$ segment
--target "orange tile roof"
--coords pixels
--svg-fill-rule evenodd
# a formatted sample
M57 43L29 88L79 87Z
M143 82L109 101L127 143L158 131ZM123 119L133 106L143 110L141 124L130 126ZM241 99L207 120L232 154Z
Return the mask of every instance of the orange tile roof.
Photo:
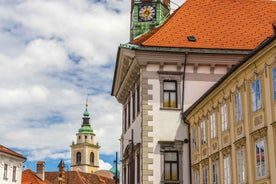
M3 152L7 154L22 158L22 159L27 160L25 159L27 158L22 155L14 151L13 151L6 147L2 145L0 145L0 152Z
M28 169L27 169L23 171L22 174L22 180L21 184L31 184L29 183L34 184L53 184L47 180L43 181L38 177L36 175L32 170Z
M77 171L67 171L69 172L65 172L65 181L66 179L69 183L78 184L115 184L115 180L101 176L94 174L90 173L86 173ZM59 172L45 172L45 178L49 181L53 183L58 183Z
M258 45L266 38L274 33L272 23L276 24L276 1L266 0L187 0L178 10L173 13L170 17L163 25L132 41L130 43L146 46L169 47L192 48L225 49L253 49ZM196 36L196 41L194 42L188 41L187 36Z

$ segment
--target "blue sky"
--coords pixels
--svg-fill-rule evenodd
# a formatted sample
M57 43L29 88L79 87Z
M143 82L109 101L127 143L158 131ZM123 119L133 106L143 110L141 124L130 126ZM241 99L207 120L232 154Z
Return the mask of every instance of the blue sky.
M24 167L35 170L35 161L46 161L46 171L55 171L60 160L65 160L66 164L70 165L70 144L76 139L75 135L81 125L82 115L85 109L86 98L88 98L88 110L90 114L92 126L96 135L95 139L100 145L100 169L109 169L115 159L115 153L119 151L119 141L121 130L121 106L114 97L110 96L117 51L119 44L129 42L129 22L130 0L111 0L105 1L91 0L0 0L0 89L0 144L17 151L28 157Z

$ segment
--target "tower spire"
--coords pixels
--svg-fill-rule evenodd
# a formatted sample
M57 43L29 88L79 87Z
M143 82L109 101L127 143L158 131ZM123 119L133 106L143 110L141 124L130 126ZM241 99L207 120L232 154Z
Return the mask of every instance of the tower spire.
M79 130L79 132L89 132L93 133L93 130L90 124L90 116L88 110L88 98L86 99L85 110L83 114L83 117L82 126Z

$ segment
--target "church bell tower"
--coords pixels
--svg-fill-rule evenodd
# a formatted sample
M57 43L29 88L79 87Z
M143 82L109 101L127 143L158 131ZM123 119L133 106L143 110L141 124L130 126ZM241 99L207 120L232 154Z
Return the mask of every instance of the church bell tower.
M90 124L90 120L89 113L87 109L88 105L87 101L85 110L83 114L83 119L81 127L76 135L76 139L77 139L76 143L73 142L71 146L71 169L74 171L80 171L88 173L92 173L96 171L99 167L99 151L100 147L99 145L94 143L94 139L95 135L92 128Z
M131 22L130 29L130 40L136 39L149 31L163 24L165 20L166 20L170 13L170 0L132 0L131 3L131 17L130 24Z

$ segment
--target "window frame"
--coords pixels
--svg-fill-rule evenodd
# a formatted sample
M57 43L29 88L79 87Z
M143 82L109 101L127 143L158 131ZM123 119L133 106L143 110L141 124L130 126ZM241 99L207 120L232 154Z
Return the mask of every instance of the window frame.
M204 184L208 184L209 183L208 170L209 170L208 165L204 165L202 168L202 183Z
M211 111L209 118L211 119L209 119L210 123L210 133L211 133L210 137L213 138L217 137L217 128L216 117L216 113L215 111Z
M82 161L81 157L81 153L79 150L76 154L76 165L81 165L81 159Z
M221 131L225 131L228 130L228 103L225 101L224 101L221 106L220 108L221 112L220 115L221 113Z
M252 112L255 112L261 109L262 107L262 89L261 82L260 78L258 78L254 80L251 83L251 104Z
M231 184L231 163L230 156L229 154L225 156L224 155L223 162L223 178L224 184Z
M273 96L274 101L276 101L276 67L273 67L272 72L272 82Z
M254 152L255 158L255 164L256 178L261 178L266 177L268 173L267 170L268 168L267 163L268 165L267 160L267 154L266 156L267 148L265 139L261 139L256 141L255 142L255 154ZM259 143L263 143L264 148L261 158L263 155L264 161L259 164L258 163L258 159L261 157L257 155L257 144ZM259 171L259 170L261 170L261 176Z
M13 166L12 180L14 182L18 181L16 179L16 177L17 167L15 166Z
M236 161L237 167L237 176L238 184L242 184L246 183L247 178L246 177L246 160L245 147L244 145L242 146L241 147L237 149L236 155L237 157Z
M163 83L163 108L177 108L178 100L177 101L178 96L177 91L177 81L175 80L164 80ZM167 84L171 84L171 85L173 84L174 85L174 89L165 89L166 85ZM167 101L166 102L165 97L166 95L164 94L168 94L168 106L165 106L165 104ZM172 96L175 95L175 101L172 100ZM173 101L174 103L176 105L173 105Z
M219 163L218 160L214 160L216 161L213 161L212 166L212 182L210 183L214 184L218 184L219 182L219 166L218 168Z
M172 181L176 182L179 181L179 156L178 151L165 151L164 154L164 179L165 183L168 182L172 182ZM166 160L166 155L169 154L173 154L171 153L175 154L176 158L176 160ZM170 168L169 175L169 179L165 177L167 176L166 173L166 165L169 164L169 170ZM173 170L173 166L176 165L176 177L174 180L173 174L174 174Z
M193 150L196 150L198 147L198 128L195 124L192 128L192 140Z
M8 180L8 164L5 163L4 166L3 178L4 180Z
M235 122L237 123L242 121L243 117L242 102L242 98L241 91L238 90L235 94L234 97L234 112Z
M201 135L201 145L203 145L207 144L207 139L206 124L206 120L204 119L202 119L200 123L200 127L201 133L200 131Z
M90 164L94 166L95 164L95 155L93 151L90 153Z
M199 170L194 170L193 173L193 184L199 184Z

